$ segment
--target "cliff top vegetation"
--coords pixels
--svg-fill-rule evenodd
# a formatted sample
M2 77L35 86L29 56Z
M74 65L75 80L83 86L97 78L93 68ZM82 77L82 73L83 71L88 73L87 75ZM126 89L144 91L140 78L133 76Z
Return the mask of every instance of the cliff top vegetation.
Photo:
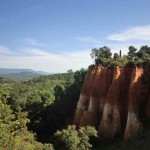
M94 61L96 65L101 64L105 67L106 66L111 66L109 67L117 66L122 67L129 66L133 67L134 66L142 66L150 63L150 47L146 45L145 46L141 46L139 50L133 46L129 46L127 55L123 55L122 57L122 53L120 49L119 53L115 53L112 55L111 49L109 47L105 46L98 48L93 48L90 54L92 59L94 59Z

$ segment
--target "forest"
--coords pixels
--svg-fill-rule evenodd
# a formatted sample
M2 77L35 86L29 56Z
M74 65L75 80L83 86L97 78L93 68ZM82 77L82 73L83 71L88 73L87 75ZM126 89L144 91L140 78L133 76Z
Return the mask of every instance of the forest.
M97 131L97 129L91 126L83 127L77 127L73 125L73 121L77 104L82 86L85 78L88 73L88 68L82 68L74 72L70 69L65 73L55 74L34 78L27 81L19 80L14 80L7 78L0 77L0 149L5 150L52 150L54 149L69 150L108 149L124 150L128 148L129 149L136 150L139 148L143 150L150 146L148 141L150 140L150 132L146 131L127 141L123 142L122 140L116 139L112 141L105 141L101 140L100 135ZM113 68L115 66L123 67L127 66L129 67L149 65L150 63L150 47L146 45L145 46L141 46L139 50L133 46L129 46L127 55L122 55L121 49L118 53L112 54L111 49L106 46L100 48L96 48L92 49L90 54L89 54L94 61L94 65L100 64L105 67Z

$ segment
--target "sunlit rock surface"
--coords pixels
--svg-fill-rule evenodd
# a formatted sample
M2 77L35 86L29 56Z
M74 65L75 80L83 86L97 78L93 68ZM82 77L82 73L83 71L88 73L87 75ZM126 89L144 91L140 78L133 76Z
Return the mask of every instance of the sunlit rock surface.
M143 68L141 67L137 67L131 68L127 67L121 68L118 67L110 68L107 67L105 68L100 65L96 67L94 65L89 67L89 71L84 81L79 100L78 102L74 119L74 123L78 126L85 126L90 125L95 126L98 130L102 138L112 138L118 135L122 135L126 139L127 139L139 132L143 129L143 123L142 125L140 114L144 115L148 119L150 119L150 67L147 66Z

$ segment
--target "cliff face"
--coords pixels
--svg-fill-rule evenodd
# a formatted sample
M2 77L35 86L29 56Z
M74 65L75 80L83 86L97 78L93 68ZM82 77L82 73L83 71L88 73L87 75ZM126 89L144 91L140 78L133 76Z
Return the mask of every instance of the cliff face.
M85 79L78 103L75 115L74 122L77 126L83 126L92 125L96 127L103 138L112 138L117 135L120 134L124 135L124 139L127 139L143 129L142 118L143 115L146 119L150 119L150 91L149 87L150 83L150 69L148 66L144 68L126 68L128 67L122 68L116 67L112 69L108 68L104 68L101 66L96 67L91 65L88 75Z

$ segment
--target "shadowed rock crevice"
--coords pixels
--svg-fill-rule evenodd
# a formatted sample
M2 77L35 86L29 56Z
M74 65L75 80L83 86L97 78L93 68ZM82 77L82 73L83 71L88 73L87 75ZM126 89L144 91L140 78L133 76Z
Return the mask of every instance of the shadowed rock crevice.
M144 112L144 116L148 119L150 119L150 68L146 66L147 67L141 68L136 67L132 68L128 67L120 68L119 67L109 68L107 67L105 68L100 65L96 67L94 66L90 66L89 72L86 77L82 88L75 115L74 122L77 126L84 126L91 125L95 126L98 130L102 138L112 138L121 133L125 140L129 138L142 130L144 126L140 116L141 110Z

